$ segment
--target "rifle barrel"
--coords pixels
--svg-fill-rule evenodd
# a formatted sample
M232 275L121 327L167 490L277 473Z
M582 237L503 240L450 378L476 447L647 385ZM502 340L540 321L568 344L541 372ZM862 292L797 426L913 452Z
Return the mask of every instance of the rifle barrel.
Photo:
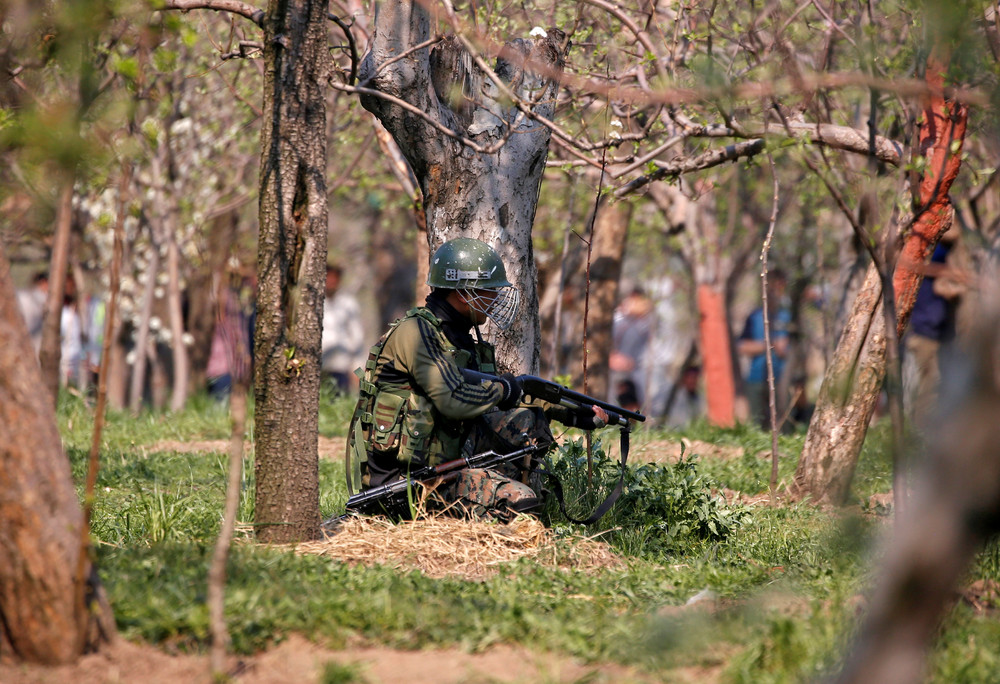
M551 381L533 375L522 375L517 377L521 383L525 394L539 398L571 408L577 408L581 406L597 406L614 415L622 418L621 425L627 425L627 418L641 422L646 420L644 415L575 391ZM462 374L468 380L473 382L498 381L497 376L468 369L463 369ZM562 402L566 400L575 404L568 406Z

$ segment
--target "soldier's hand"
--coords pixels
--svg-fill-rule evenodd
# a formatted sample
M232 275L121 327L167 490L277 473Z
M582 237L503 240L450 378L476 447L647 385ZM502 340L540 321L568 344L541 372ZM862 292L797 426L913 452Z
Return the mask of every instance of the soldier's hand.
M607 411L600 407L595 405L594 407L595 419L594 418L595 429L606 426L609 422L609 417Z
M515 375L506 373L499 376L498 380L503 387L504 393L497 405L500 410L508 410L516 407L520 401L523 393L523 389L521 383Z
M593 430L601 428L607 425L609 421L608 413L600 407L596 406L592 406L593 412L592 414L582 411L574 413L570 425L584 430Z

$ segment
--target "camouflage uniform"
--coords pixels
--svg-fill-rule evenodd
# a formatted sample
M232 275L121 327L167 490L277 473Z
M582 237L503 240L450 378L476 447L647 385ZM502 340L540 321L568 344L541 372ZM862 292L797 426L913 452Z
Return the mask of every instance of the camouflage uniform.
M483 340L472 340L471 324L446 301L447 291L436 290L428 297L427 306L414 309L393 324L372 349L365 368L357 371L360 381L360 395L348 438L348 487L370 488L400 478L411 468L453 460L463 454L480 453L490 449L504 454L528 444L544 444L553 441L546 417L539 408L517 408L502 412L495 407L505 393L500 382L466 383L460 371L465 368L496 374L494 348ZM439 503L452 504L475 516L508 517L510 512L535 509L540 503L539 492L522 481L521 469L513 465L502 472L468 468L434 495ZM529 472L537 463L528 463Z

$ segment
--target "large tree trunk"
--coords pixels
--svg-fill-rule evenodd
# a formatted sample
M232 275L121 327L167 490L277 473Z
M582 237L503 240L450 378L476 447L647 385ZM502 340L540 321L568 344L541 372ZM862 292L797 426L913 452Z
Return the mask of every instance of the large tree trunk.
M113 625L105 605L87 602L83 615L78 612L77 597L83 516L57 429L51 397L43 391L39 366L24 361L31 344L17 305L6 256L0 242L0 559L0 643L9 643L16 657L29 661L50 664L68 663L113 635L95 629L97 624ZM94 589L100 589L88 559L83 559L84 578L92 579Z
M466 236L480 239L497 249L506 265L509 279L520 289L524 314L498 340L499 356L517 364L515 371L534 372L539 364L540 330L537 315L536 269L531 242L531 232L550 136L550 130L512 106L501 103L502 89L472 60L458 39L447 39L433 48L413 51L406 58L388 62L429 38L429 14L416 2L393 0L379 5L371 47L362 64L360 79L385 94L410 103L438 125L485 148L502 143L492 154L485 154L443 133L426 119L397 104L371 94L362 94L362 105L375 114L398 143L422 189L430 251L452 237ZM508 43L510 52L552 68L544 78L521 69L519 60L499 61L494 69L505 85L520 96L535 101L533 116L549 118L553 115L555 85L552 75L563 67L561 33L554 30L547 36Z
M264 114L261 143L257 323L255 335L256 531L258 539L265 542L289 542L313 538L319 533L318 454L318 425L322 316L328 225L326 185L326 112L324 96L328 62L326 25L327 2L320 0L270 0L264 23Z
M881 285L877 271L872 265L825 376L791 489L797 497L810 497L817 503L839 505L846 500L857 461L885 374L886 342L882 308ZM893 279L896 305L897 327L894 333L901 336L909 319L923 273L921 268L952 221L951 203L948 192L961 166L961 150L968 118L968 106L943 98L945 63L935 50L928 59L926 80L932 92L925 106L917 153L927 158L927 165L914 196L916 216L910 233L906 235Z

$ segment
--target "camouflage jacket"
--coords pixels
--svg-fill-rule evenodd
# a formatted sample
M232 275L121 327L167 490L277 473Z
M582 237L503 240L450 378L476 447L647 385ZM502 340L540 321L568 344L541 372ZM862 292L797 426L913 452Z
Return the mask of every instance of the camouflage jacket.
M491 344L473 341L466 326L449 305L431 297L428 307L415 308L395 322L371 350L365 368L355 371L360 380L359 402L353 416L348 440L347 471L351 491L393 480L411 467L457 458L474 420L496 406L503 396L503 386L497 382L470 384L462 378L461 369L466 368L495 373L495 353Z

